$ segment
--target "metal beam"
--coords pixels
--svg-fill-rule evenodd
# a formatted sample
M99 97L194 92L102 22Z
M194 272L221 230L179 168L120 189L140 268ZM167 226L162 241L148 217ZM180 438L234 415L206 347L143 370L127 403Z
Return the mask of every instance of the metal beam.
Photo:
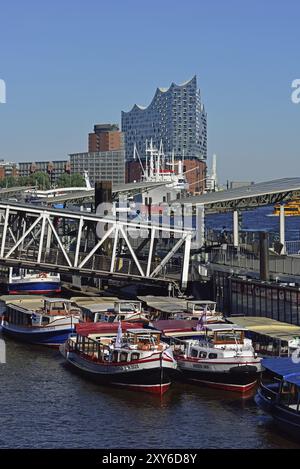
M142 277L146 276L145 275L134 252L134 251L130 243L123 227L121 224L119 228L123 236L131 254L134 261Z
M113 272L114 270L115 261L116 257L116 252L117 248L118 238L119 231L118 224L115 229L114 241L112 255L110 270L110 272Z
M179 239L179 241L175 244L171 250L160 263L150 275L150 277L154 277L167 263L171 258L173 255L180 247L184 242L186 238L187 235L186 234L183 238Z
M79 222L77 238L76 246L75 250L74 267L77 267L78 265L79 254L81 241L82 231L84 223L84 220L82 216L81 215Z
M42 213L35 221L25 232L17 242L9 251L6 255L5 258L7 259L16 249L22 242L27 236L35 227L41 220L42 218Z
M55 237L62 252L67 262L70 267L72 266L72 264L60 239L57 233L51 220L50 221L50 217L48 217L48 222Z
M150 245L149 248L148 261L147 265L146 276L149 277L150 275L151 269L151 265L153 253L153 249L154 245L156 231L154 227L151 231Z
M8 227L9 215L10 211L10 207L8 205L5 211L5 217L3 231L2 236L1 247L1 251L0 253L2 258L4 256L5 246L7 231Z
M99 248L104 242L112 233L115 229L115 226L112 226L105 234L102 238L91 251L80 264L80 265L77 267L82 268L86 263L93 255Z

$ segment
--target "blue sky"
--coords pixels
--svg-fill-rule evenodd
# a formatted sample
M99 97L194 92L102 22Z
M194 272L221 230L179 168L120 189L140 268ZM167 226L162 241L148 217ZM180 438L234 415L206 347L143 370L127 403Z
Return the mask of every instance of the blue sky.
M69 152L86 151L88 133L96 122L120 122L121 110L129 110L135 102L142 105L148 105L157 86L168 87L172 81L180 84L196 74L208 115L209 156L214 152L218 155L218 173L222 180L260 180L299 175L300 138L299 134L300 106L291 102L291 82L300 76L300 3L296 0L251 0L159 0L115 0L111 2L100 0L54 0L47 2L32 0L10 2L3 0L0 7L0 78L5 80L7 87L7 104L0 104L0 157L13 161L64 159Z

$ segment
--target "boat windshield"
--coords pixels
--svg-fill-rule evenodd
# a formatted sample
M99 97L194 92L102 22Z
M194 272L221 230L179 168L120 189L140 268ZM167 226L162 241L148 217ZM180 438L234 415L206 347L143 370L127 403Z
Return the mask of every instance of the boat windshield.
M295 411L299 412L300 396L300 392L299 388L296 384L287 382L283 380L281 384L279 399L279 403L282 405L286 406Z
M215 344L242 344L244 341L244 332L242 331L217 331L219 332L215 332L214 341Z

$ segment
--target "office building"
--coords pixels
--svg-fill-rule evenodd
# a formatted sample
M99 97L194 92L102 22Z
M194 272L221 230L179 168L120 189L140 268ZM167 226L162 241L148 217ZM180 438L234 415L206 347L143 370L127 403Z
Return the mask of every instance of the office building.
M123 148L118 150L93 152L87 152L70 154L70 161L71 173L78 173L83 174L84 171L88 171L89 178L92 185L99 181L112 181L113 184L120 184L125 182L125 152Z

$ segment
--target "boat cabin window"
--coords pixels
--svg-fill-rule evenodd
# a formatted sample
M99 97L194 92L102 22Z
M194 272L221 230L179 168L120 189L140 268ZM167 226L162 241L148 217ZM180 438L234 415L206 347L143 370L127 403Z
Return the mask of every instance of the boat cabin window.
M63 301L56 301L52 302L45 300L44 305L45 310L46 314L52 315L59 314L64 314L70 310L70 304L62 300Z
M131 352L131 359L132 361L137 360L139 359L140 355L141 354L133 352L132 354Z
M209 358L210 359L214 359L218 358L218 354L214 353L209 353L208 359Z
M203 312L206 310L207 313L209 313L213 312L215 308L215 304L212 303L212 304L195 303L194 305L193 302L190 306L190 309L193 309L194 312Z
M112 355L112 361L116 362L118 361L118 357L119 353L116 351L114 351Z
M128 355L129 354L125 352L121 352L119 357L119 361L122 362L127 362Z
M191 349L191 357L196 358L198 357L198 350L196 349Z
M206 358L207 356L207 352L201 351L199 353L199 358Z

